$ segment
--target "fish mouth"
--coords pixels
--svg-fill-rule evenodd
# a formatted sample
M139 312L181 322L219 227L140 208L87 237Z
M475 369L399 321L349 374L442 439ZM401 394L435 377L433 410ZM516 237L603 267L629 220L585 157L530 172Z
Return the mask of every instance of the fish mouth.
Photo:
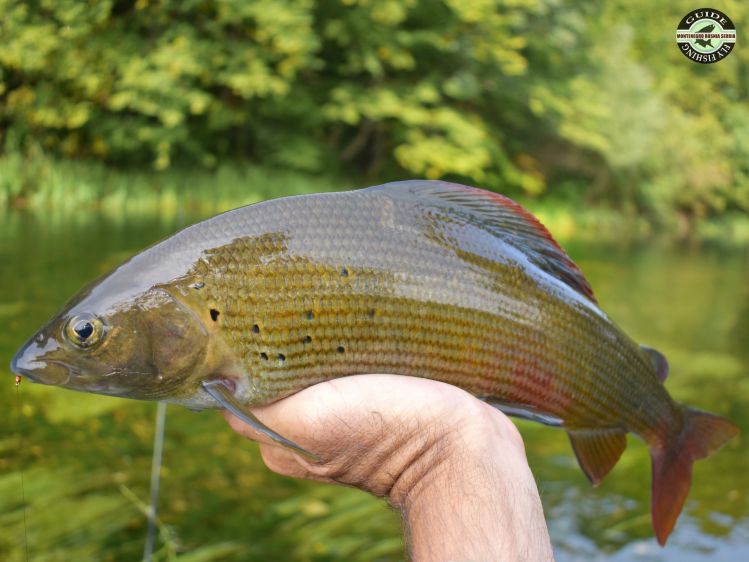
M57 386L62 386L68 383L72 374L70 368L62 363L54 360L43 360L44 350L38 346L34 340L32 339L17 352L11 360L10 367L11 371L28 379L33 382L43 384Z

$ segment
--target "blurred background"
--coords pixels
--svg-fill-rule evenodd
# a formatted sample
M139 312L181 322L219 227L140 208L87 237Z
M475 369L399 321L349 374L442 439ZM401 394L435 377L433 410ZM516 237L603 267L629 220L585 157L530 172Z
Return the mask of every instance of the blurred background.
M604 309L635 338L661 350L671 359L670 392L678 399L726 416L749 430L749 3L729 0L713 5L734 20L738 38L734 51L722 62L700 66L680 54L675 41L676 24L695 5L691 2L536 0L314 0L0 1L0 373L8 384L0 399L0 560L139 560L143 545L155 406L24 384L15 393L8 364L15 349L83 284L174 230L223 210L277 196L357 187L413 177L441 178L488 188L516 198L542 219L586 272ZM391 561L404 559L399 520L382 502L352 490L289 480L268 473L253 446L232 434L216 413L197 414L169 407L157 560ZM696 465L693 491L668 547L660 550L651 535L649 513L649 461L646 449L634 439L617 467L599 489L592 490L578 468L563 432L520 422L559 560L749 560L749 500L746 439L736 439L715 457Z

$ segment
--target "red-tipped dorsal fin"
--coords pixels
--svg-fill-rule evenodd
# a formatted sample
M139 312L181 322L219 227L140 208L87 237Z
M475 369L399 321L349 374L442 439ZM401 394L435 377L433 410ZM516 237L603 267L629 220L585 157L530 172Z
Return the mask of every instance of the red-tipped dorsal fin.
M535 265L566 284L596 304L592 288L577 265L573 262L540 221L516 202L503 195L473 187L441 181L413 180L411 181L395 182L374 187L369 189L383 189L391 193L399 192L432 201L437 206L444 208L448 206L463 214L471 217L494 235L517 248Z
M651 447L652 469L652 488L651 507L653 527L659 543L664 546L681 511L690 488L693 462L711 455L727 441L738 434L738 429L733 423L718 416L692 409L683 406L683 427L673 441Z

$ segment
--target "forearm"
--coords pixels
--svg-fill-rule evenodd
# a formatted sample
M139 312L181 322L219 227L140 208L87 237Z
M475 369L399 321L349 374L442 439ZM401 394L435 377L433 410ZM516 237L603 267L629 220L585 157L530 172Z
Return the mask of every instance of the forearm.
M483 439L477 441L474 435L468 438L458 435L451 437L448 444L442 443L438 451L426 451L424 462L432 466L421 466L422 475L403 496L393 501L402 513L405 535L411 558L415 562L430 561L548 561L553 559L548 533L536 485L527 463L521 441L507 438L507 427L491 432L491 424L510 424L500 415L476 430L484 432Z

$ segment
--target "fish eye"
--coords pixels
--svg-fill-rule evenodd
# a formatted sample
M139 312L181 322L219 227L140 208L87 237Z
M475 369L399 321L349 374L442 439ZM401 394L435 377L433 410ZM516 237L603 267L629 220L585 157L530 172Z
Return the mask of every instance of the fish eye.
M101 341L104 332L102 322L96 317L90 314L81 314L70 319L65 326L65 335L68 340L77 347L84 349L92 347Z

